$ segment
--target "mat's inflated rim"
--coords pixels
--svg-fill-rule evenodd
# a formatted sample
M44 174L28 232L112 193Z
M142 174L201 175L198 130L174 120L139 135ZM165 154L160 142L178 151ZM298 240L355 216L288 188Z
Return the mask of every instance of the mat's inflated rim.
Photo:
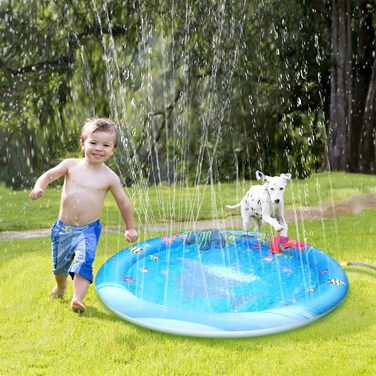
M311 247L308 254L309 264L319 269L323 267L328 268L328 273L318 277L322 279L319 293L315 299L303 300L297 303L277 308L254 312L214 313L196 312L167 307L140 299L131 293L119 281L119 276L114 275L116 270L128 270L134 263L147 256L170 248L175 248L183 243L179 240L173 245L164 243L161 237L142 242L132 247L141 247L146 250L142 255L129 252L129 248L124 249L105 262L98 272L96 279L96 288L98 296L107 307L117 315L134 324L150 329L172 334L198 337L235 338L268 335L291 330L311 323L330 313L342 303L348 291L348 282L345 272L335 260L320 250ZM331 279L343 281L341 285L331 284L324 282ZM240 237L246 233L240 231L225 231ZM114 267L114 258L116 258L116 267Z

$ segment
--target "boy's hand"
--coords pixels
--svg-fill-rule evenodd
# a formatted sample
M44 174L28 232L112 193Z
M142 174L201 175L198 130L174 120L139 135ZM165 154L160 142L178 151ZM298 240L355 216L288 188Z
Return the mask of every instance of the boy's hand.
M136 230L134 229L129 229L131 230L126 230L124 235L125 235L126 240L130 242L135 242L138 238L138 234Z
M43 195L44 191L44 189L37 187L38 188L34 188L31 192L29 196L31 200L35 200L39 198Z

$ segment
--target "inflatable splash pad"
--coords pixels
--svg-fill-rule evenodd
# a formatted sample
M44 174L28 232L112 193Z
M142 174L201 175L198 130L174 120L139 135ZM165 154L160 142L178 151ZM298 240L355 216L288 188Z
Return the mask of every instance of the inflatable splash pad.
M135 324L151 329L174 334L203 337L243 337L264 335L287 331L313 322L335 309L344 299L348 290L348 282L345 272L336 261L320 250L304 243L282 236L272 237L266 234L238 231L207 230L187 232L153 239L131 246L117 253L104 263L98 272L95 281L97 294L105 305L117 315Z

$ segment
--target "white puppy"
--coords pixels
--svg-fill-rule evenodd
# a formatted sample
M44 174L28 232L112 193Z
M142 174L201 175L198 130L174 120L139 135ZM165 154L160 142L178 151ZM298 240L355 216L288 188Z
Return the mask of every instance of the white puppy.
M284 203L283 199L285 188L289 180L291 180L291 173L282 174L279 176L270 177L257 170L256 175L257 180L263 180L265 184L253 186L250 189L245 195L239 204L231 206L226 204L226 207L232 209L240 207L244 231L248 231L252 220L254 221L255 225L254 231L260 231L261 227L263 221L274 227L276 231L281 232L281 236L287 236L288 227L284 217Z

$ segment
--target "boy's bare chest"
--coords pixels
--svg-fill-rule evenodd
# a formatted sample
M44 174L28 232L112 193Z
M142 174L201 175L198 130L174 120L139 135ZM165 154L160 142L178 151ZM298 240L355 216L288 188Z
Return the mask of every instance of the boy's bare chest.
M81 190L94 193L97 192L107 192L109 187L109 183L108 179L105 174L95 173L94 174L87 171L71 171L66 178L66 183L71 189L76 190Z

